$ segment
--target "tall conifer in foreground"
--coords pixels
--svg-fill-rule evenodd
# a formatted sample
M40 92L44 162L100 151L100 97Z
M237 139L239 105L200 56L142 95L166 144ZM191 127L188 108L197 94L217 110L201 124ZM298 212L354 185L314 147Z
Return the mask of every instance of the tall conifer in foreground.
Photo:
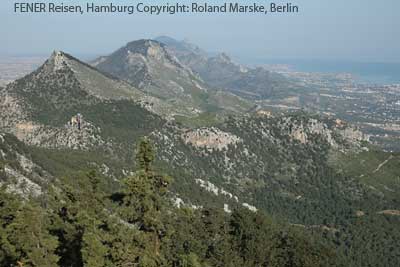
M146 253L139 259L143 266L151 266L160 264L161 258L161 240L166 234L166 228L163 222L162 217L165 210L164 207L167 201L165 197L168 186L171 180L168 176L162 175L153 170L152 165L155 157L153 148L148 138L143 138L139 144L136 158L139 169L133 176L129 177L125 180L125 190L123 214L128 223L134 224L141 230L145 232L144 238L146 239Z

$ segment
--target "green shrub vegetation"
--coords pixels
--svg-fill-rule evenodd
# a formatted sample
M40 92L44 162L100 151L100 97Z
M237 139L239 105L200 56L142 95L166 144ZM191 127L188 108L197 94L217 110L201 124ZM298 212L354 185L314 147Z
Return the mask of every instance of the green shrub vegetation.
M103 180L93 171L61 178L47 193L46 199L39 202L32 200L22 200L18 196L7 193L4 187L0 189L0 266L7 266L199 266L340 266L340 258L332 249L303 230L299 230L282 223L278 223L260 212L254 213L247 210L238 209L229 214L219 209L205 208L197 210L186 207L178 209L171 204L169 186L173 180L168 176L157 172L153 166L154 155L152 145L147 139L142 139L137 150L137 162L138 170L131 176L125 178L120 190L109 192L104 189Z

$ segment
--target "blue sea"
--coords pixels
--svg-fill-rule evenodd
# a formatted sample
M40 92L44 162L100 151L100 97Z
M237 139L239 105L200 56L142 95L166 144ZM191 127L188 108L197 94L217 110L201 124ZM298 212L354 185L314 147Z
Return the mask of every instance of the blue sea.
M335 61L315 60L264 60L257 64L282 64L289 65L291 69L295 71L308 72L333 73L349 73L353 75L357 82L373 84L400 84L400 63L375 63Z

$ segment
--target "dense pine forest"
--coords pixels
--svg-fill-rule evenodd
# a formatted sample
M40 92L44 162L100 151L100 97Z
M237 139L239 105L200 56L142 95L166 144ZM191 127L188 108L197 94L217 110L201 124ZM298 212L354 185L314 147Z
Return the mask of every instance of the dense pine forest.
M332 247L315 238L305 231L286 224L275 221L270 217L260 212L253 212L242 208L236 209L229 214L219 209L207 208L195 209L187 207L175 208L169 196L169 185L174 182L172 177L159 173L153 168L154 152L151 144L146 138L139 143L137 158L138 171L124 180L119 190L110 192L94 172L83 173L63 178L57 185L50 187L46 196L29 200L20 198L1 189L0 206L0 266L7 266L189 266L339 266L340 258Z

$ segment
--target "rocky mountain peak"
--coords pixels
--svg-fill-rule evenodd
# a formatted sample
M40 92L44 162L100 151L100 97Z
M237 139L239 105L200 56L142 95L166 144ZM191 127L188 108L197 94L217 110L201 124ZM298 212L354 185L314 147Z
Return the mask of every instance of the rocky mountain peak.
M147 55L147 52L149 48L153 47L162 48L164 45L161 43L157 41L149 39L139 39L141 40L137 40L129 42L125 47L128 50L132 52L138 53L142 53L143 55Z
M127 44L110 55L101 57L94 61L92 65L103 71L111 74L122 79L124 79L126 75L131 76L128 81L138 87L143 87L147 84L148 85L151 79L151 73L156 69L164 67L169 69L173 68L182 69L182 65L178 62L176 58L170 55L163 44L157 41L148 39L142 39L127 43Z
M62 51L58 50L54 50L51 55L50 58L53 59L61 59L66 57L66 53L65 53Z
M42 68L43 69L49 71L56 71L60 70L65 69L68 67L68 58L67 54L61 51L59 51L55 50L43 65Z
M228 63L232 63L232 61L230 57L225 53L221 53L215 58L218 60L222 62Z
M171 50L172 54L176 56L180 59L180 56L176 55L177 54L183 55L181 54L187 55L191 54L195 56L206 57L207 57L207 52L206 52L201 49L196 45L192 43L187 39L182 40L184 41L179 41L175 39L168 36L160 36L155 38L155 40L160 42L161 43L166 45L166 50Z
M157 41L152 40L148 39L142 39L135 41L129 42L126 46L122 48L120 52L124 54L129 57L131 55L138 54L148 59L151 58L159 60L166 58L171 59L165 49L163 44Z

